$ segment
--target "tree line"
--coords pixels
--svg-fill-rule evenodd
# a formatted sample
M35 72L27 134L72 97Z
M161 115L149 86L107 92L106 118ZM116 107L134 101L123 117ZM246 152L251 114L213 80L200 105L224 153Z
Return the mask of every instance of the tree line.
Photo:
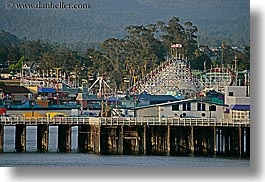
M130 25L125 28L126 34L123 38L109 38L102 42L99 48L88 48L85 53L68 48L60 44L42 40L32 41L24 39L20 40L10 33L2 31L0 33L0 65L5 65L13 69L21 69L21 59L23 56L23 61L31 63L35 62L38 70L47 70L55 68L60 68L69 75L74 72L78 80L86 79L91 83L98 76L102 76L107 80L111 87L120 90L127 90L128 82L132 84L133 76L143 76L163 62L171 52L171 44L181 44L182 48L178 49L178 53L186 55L192 69L203 70L203 64L207 61L207 68L215 64L220 64L221 58L225 65L229 64L233 64L234 56L237 54L239 69L250 69L250 59L249 46L242 51L235 50L223 42L222 48L222 52L217 52L217 58L213 61L210 54L199 49L198 42L198 28L190 21L181 24L179 17L172 17L168 22L158 21L154 24L140 25Z

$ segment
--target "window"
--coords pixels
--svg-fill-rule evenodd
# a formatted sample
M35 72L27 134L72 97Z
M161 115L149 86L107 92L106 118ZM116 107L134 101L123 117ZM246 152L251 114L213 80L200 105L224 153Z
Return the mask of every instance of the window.
M179 111L179 104L173 104L172 107L172 111Z
M229 96L233 96L233 92L231 90L229 93Z
M206 108L204 103L203 105L202 103L202 111L203 111L207 110L204 108Z
M186 111L187 107L186 109L186 103L183 103L183 109L181 110Z
M201 103L197 103L197 111L201 111Z
M197 103L197 111L205 111L205 104L203 103Z
M191 103L187 103L187 111L191 111Z
M214 105L210 105L209 107L209 111L216 111L216 106Z
M191 103L183 103L183 111L191 111Z

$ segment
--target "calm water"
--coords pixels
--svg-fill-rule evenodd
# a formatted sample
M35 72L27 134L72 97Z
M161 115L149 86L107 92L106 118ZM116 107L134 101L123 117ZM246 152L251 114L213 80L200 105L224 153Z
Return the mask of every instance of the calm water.
M0 154L0 166L3 167L85 167L106 168L113 167L124 168L128 167L132 168L141 167L160 167L164 168L171 167L250 167L250 160L244 159L227 158L209 157L193 157L171 156L146 156L138 155L140 156L126 155L98 155L77 153L77 127L72 127L72 153L64 154L57 152L57 127L50 127L49 138L49 153L38 153L36 149L36 127L27 127L27 138L26 153L14 153L15 143L14 145L15 127L5 127L4 150L5 153Z

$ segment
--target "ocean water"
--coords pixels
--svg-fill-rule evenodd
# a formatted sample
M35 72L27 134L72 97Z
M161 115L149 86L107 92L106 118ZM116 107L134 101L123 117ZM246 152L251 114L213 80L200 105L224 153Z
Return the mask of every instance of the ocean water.
M233 158L211 157L195 157L173 156L134 155L108 155L86 154L77 152L77 127L72 128L72 153L59 153L57 147L57 126L50 127L49 136L49 153L38 153L36 147L36 127L32 126L27 126L26 153L16 153L14 148L15 148L14 140L15 134L15 127L9 126L4 128L5 132L4 139L4 153L0 153L0 167L77 167L106 168L137 168L141 167L148 168L162 168L185 167L250 167L250 159Z

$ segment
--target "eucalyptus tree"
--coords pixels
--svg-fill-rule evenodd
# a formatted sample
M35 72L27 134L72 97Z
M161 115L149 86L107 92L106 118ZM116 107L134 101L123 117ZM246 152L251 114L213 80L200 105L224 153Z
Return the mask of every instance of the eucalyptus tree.
M194 69L203 71L204 69L208 70L211 66L212 62L211 64L211 60L208 55L202 52L201 53L196 55L195 58L190 61L191 70L192 69ZM198 52L197 50L196 52Z
M244 70L250 70L250 46L246 46L242 52L238 55L238 58L240 62L239 63L239 69Z
M128 31L128 35L124 38L127 44L126 48L127 48L128 55L131 60L132 66L134 67L134 71L136 75L144 74L148 71L155 65L159 64L163 59L165 54L163 47L160 42L155 36L158 26L155 24L148 24L150 25L142 26L144 25L138 26L130 26L125 29Z
M65 48L61 48L61 49L55 52L45 52L41 54L41 57L39 62L38 63L40 69L43 70L54 70L55 68L59 68L64 72L65 72L69 75L72 70L77 67L80 68L81 68L82 64L81 57L77 55L79 54L77 53Z
M159 26L161 32L160 35L161 42L162 42L166 49L168 54L171 52L171 44L183 44L185 39L185 31L184 27L180 24L180 20L178 17L174 17L170 19L166 25L166 23L161 21L157 22L157 23ZM184 53L184 51L180 49L180 53Z
M101 47L102 59L106 62L105 67L106 67L106 71L109 73L108 76L110 79L112 84L115 89L119 90L123 81L123 77L124 77L123 73L124 67L124 62L126 58L126 54L124 41L122 39L110 38L103 42Z
M196 50L198 50L198 46L196 32L197 34L198 30L197 27L192 24L192 22L188 22L190 21L184 23L185 33L185 40L183 44L185 49L185 54L188 58L189 60L193 60L195 57Z
M89 49L87 50L86 59L86 64L88 68L88 73L87 73L91 81L95 80L97 76L102 75L103 75L104 71L105 70L107 65L104 65L102 54L101 52L93 49Z
M182 48L178 49L178 53L183 54L188 57L189 61L195 58L195 53L198 48L197 38L196 34L198 31L197 27L192 24L192 22L185 22L183 26L180 23L180 18L176 17L174 17L169 20L167 24L166 23L162 21L158 21L157 24L159 28L159 33L161 41L167 51L167 55L171 53L171 44L182 44Z
M129 80L129 83L133 78L133 76L138 76L143 75L153 67L158 64L164 57L164 52L162 48L161 42L155 37L155 33L157 30L157 25L155 24L145 25L134 25L126 27L127 34L123 39L110 38L104 41L102 44L100 52L101 52L103 58L102 59L106 61L110 74L111 79L113 80L117 89L123 88L127 83L123 83L124 79Z
M156 68L165 59L166 55L170 52L171 43L179 43L183 44L183 48L179 52L185 54L191 58L194 58L197 44L196 37L197 27L190 22L187 22L183 27L180 23L180 18L173 17L167 24L161 21L157 22L156 24L140 25L132 25L125 28L127 35L120 39L114 38L109 38L102 43L100 51L92 51L88 54L86 59L90 62L93 60L92 67L94 71L98 71L107 76L112 80L113 86L117 89L124 88L124 79L131 83L134 76L140 77L144 76L152 69Z

